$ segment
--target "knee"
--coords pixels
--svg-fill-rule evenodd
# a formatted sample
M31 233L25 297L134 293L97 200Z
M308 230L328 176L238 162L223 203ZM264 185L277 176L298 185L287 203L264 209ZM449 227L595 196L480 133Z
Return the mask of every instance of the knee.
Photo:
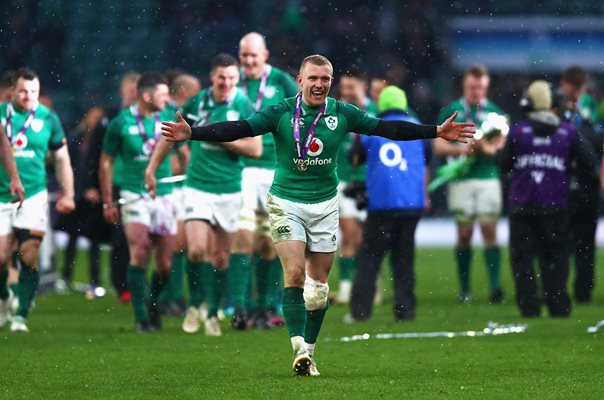
M187 247L187 253L189 260L195 263L205 261L205 257L206 253L205 249L202 245L195 243L197 244L189 244Z
M304 286L304 297L306 309L310 311L321 310L327 305L329 289L329 284L321 282L313 279L306 275Z

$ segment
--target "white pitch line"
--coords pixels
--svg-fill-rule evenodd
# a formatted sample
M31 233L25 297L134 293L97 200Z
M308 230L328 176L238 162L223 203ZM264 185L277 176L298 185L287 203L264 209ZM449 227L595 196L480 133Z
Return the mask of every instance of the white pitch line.
M489 322L485 328L479 331L469 331L449 332L445 331L429 332L392 333L381 333L372 335L367 333L360 335L356 335L349 337L343 337L335 340L341 342L351 342L375 339L381 340L386 339L402 339L425 338L446 337L444 338L467 337L473 337L494 336L517 333L525 333L528 328L528 324L511 324L503 325L493 322ZM600 322L604 325L604 321Z
M594 333L598 332L601 328L604 328L604 320L600 320L595 326L591 326L587 328L587 333Z

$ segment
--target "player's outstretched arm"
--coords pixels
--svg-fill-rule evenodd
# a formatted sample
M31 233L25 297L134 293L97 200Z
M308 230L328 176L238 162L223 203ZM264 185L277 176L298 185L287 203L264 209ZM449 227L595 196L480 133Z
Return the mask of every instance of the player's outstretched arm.
M375 135L398 141L405 140L430 139L439 137L449 141L457 141L463 143L467 143L467 138L472 138L475 131L471 128L475 125L467 122L459 123L452 122L457 117L457 113L455 113L441 125L436 126L432 125L422 125L400 120L380 120L371 135Z
M170 142L180 142L190 140L213 142L230 142L242 138L255 136L248 122L244 120L219 122L199 127L191 128L189 124L185 121L180 112L177 112L177 122L162 122L162 135Z

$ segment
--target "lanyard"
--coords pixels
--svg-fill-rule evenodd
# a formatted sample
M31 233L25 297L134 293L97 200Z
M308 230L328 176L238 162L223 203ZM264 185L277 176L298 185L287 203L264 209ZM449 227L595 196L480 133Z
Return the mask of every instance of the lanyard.
M313 139L315 135L315 131L318 123L325 113L327 100L321 106L317 115L310 126L302 149L300 146L300 120L302 105L302 94L298 93L295 100L293 127L293 134L296 146L298 157L303 160L305 159Z
M265 66L263 73L261 77L261 81L254 106L255 111L257 111L261 108L267 81L268 77L268 67ZM248 80L245 72L242 72L242 88L245 94L249 97L248 90Z
M469 122L475 122L476 124L475 118L472 117L471 108L471 107L465 99L463 99L464 115L465 120ZM478 116L481 112L485 102L481 101L477 106L477 109L475 115L477 119L479 117Z
M149 136L146 131L139 109L137 105L131 107L131 110L136 120L139 129L139 133L143 139L143 150L146 155L150 155L154 149L155 146L161 134L161 122L159 117L159 113L154 113L154 132L153 139L150 140Z
M198 108L198 114L199 116L203 115L203 118L200 118L194 125L194 127L204 126L208 121L213 113L214 110L206 111L205 114L203 110L207 102L209 107L214 108L214 102L212 94L212 88L210 87L200 102ZM236 89L232 89L235 91L229 98L225 104L230 108L232 105L236 96Z
M12 124L11 120L12 116L15 112L14 108L12 103L8 103L6 109L6 133L9 140L12 144L13 135L12 134ZM34 118L38 105L37 103L30 111L28 116L25 122L15 137L15 138L20 135L23 135L27 130L31 124Z

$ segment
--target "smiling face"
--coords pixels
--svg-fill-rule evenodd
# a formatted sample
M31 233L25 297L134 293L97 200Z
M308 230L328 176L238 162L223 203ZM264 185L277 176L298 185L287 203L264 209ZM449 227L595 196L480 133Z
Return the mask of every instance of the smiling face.
M220 66L215 68L210 74L210 79L212 83L213 97L214 95L216 101L223 102L229 98L236 86L239 80L239 70L237 65L231 65L229 66Z
M333 71L331 65L316 65L308 61L301 69L300 74L297 78L297 82L302 91L303 102L310 107L318 107L325 102L326 99L333 81Z
M20 77L16 82L12 95L12 101L16 108L22 110L30 110L38 103L40 88L40 82L38 78L28 80Z

